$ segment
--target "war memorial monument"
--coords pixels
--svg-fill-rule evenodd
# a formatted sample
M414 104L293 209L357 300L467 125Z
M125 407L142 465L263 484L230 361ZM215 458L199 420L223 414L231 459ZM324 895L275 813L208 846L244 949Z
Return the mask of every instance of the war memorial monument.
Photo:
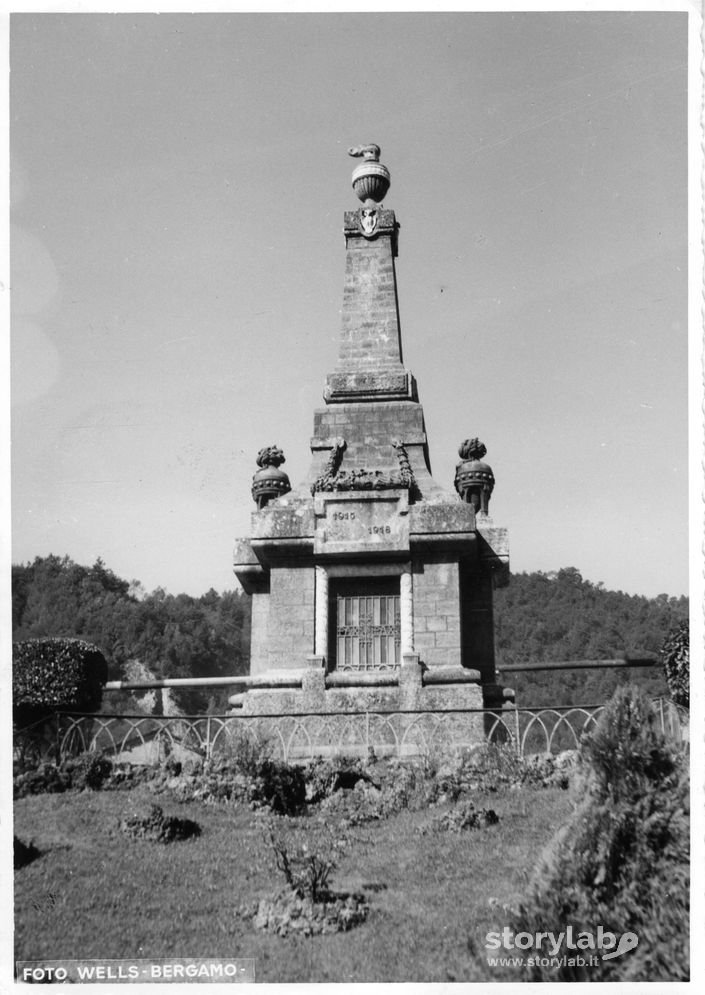
M432 477L422 408L413 374L404 366L395 269L400 229L393 210L382 206L391 180L376 144L348 150L362 161L353 172L352 185L361 205L344 213L345 269L338 364L325 380L324 406L314 412L310 471L296 490L283 470L284 455L275 445L260 450L251 491L256 504L249 536L236 542L234 572L252 600L251 660L248 690L231 698L233 709L244 715L289 719L290 753L295 754L297 740L302 753L361 752L412 754L441 741L446 746L465 746L483 740L483 709L498 709L505 703L505 691L496 683L492 591L508 579L508 533L494 524L488 511L495 480L482 441L472 437L461 444L455 479L442 486Z

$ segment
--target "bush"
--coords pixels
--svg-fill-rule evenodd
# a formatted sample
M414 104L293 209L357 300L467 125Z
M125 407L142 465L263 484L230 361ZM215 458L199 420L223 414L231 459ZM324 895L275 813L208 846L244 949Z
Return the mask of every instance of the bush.
M67 760L62 763L61 769L70 779L70 786L74 789L81 790L85 789L100 790L106 783L112 774L113 766L110 760L97 754L86 753L79 757Z
M109 775L101 784L102 790L129 790L139 785L151 782L159 775L159 769L146 765L131 764L126 762L111 762L111 767Z
M306 782L304 772L300 767L292 766L272 760L266 760L260 765L254 780L254 795L253 800L265 805L277 813L285 815L294 814L302 809L306 801Z
M48 710L42 710L39 717L34 720L30 725L24 724L19 728L17 723L18 713L16 709L13 725L13 767L17 773L36 769L43 762L56 762L59 754L58 741L58 718L52 719ZM27 714L20 714L18 718L25 724L29 721Z
M40 763L34 770L27 770L16 775L13 780L13 792L15 798L21 798L30 795L46 793L61 793L71 789L71 776L54 763Z
M424 767L408 763L392 763L380 774L379 783L363 772L356 774L353 768L338 786L334 787L320 802L327 819L338 818L345 825L354 826L387 818L406 809L422 809L435 800L438 794L438 787L436 781L427 777Z
M167 790L173 792L180 801L226 802L235 801L248 803L253 807L264 807L282 815L292 815L301 810L306 803L306 783L304 773L301 768L268 759L248 761L243 772L239 759L224 760L206 761L198 771L188 773L173 766L160 768L153 780L153 790L157 792Z
M688 620L683 620L670 631L660 650L660 656L671 697L675 704L685 708L689 708L689 625Z
M644 693L628 685L617 692L601 716L596 729L584 742L580 751L585 773L579 804L570 823L559 832L537 868L529 893L510 926L515 931L561 933L571 924L575 935L585 930L595 933L598 925L618 936L631 931L639 938L638 951L585 968L573 966L541 967L536 960L527 970L528 980L541 981L665 981L688 980L689 781L687 768L678 761L661 734Z
M13 704L16 722L20 727L37 720L57 710L94 712L100 707L103 687L108 678L108 666L103 654L93 645L77 639L48 638L18 642L13 645Z
M329 797L339 790L353 788L361 781L367 781L378 786L368 772L363 769L362 761L358 758L339 757L332 759L316 758L303 768L306 785L306 798L309 803L315 804Z
M392 761L374 766L374 777L361 761L339 759L313 762L306 767L307 799L312 804L319 803L329 819L336 818L351 826L384 819L404 810L419 810L429 806L455 802L464 795L480 791L494 792L503 787L524 787L535 788L553 786L567 787L570 781L569 766L572 756L567 753L559 759L542 755L526 759L518 757L511 746L489 745L476 750L470 756L427 754L418 761Z
M119 827L123 834L133 839L141 839L164 844L197 836L201 833L200 826L192 820L164 815L163 810L158 805L152 805L147 815L135 815L119 821Z
M225 739L218 739L218 749L214 759L221 765L226 765L235 772L244 774L252 777L256 776L262 764L267 760L271 759L272 749L270 743L266 740L259 740L245 730L238 730Z
M78 790L90 789L97 790L106 787L112 787L113 765L109 759L96 754L87 753L78 757L65 760L59 765L48 762L41 762L32 769L16 769L13 781L15 799L33 794L50 793L58 793L73 789ZM131 784L135 782L134 778L130 778Z
M430 831L435 832L451 831L456 832L493 825L499 823L499 817L493 809L488 808L476 809L472 802L465 801L433 818L428 826L421 827L420 832L424 834Z
M485 744L466 756L456 758L454 762L440 765L434 774L434 767L430 768L430 778L437 788L438 800L455 801L463 794L477 791L494 792L507 787L526 788L567 787L569 780L568 770L570 755L568 751L558 759L547 753L524 757L518 756L513 744Z
M253 921L255 928L268 930L278 936L285 937L292 933L299 933L308 936L344 932L365 921L369 912L369 905L364 894L350 894L332 895L318 903L306 898L302 898L290 891L286 890L272 898L264 898L259 902Z
M214 758L204 764L202 776L190 778L191 785L184 788L187 796L207 801L245 801L257 806L263 806L281 814L294 814L304 806L306 799L306 783L303 769L271 759L271 745L266 741L258 740L244 732L234 735L225 741Z
M333 892L329 887L331 875L351 841L349 837L334 837L329 826L321 818L304 830L277 818L271 818L265 825L264 838L277 868L284 876L286 887L272 896L261 899L253 913L253 924L256 928L268 930L282 937L296 931L307 936L346 931L365 920L369 912L369 905L364 894Z
M617 691L606 707L594 730L585 736L580 751L582 761L590 771L593 795L602 801L611 803L628 802L651 790L659 790L675 773L678 761L676 753L662 733L657 716L649 699L641 689L633 685L625 685Z
M310 841L307 834L285 826L271 819L265 826L264 838L273 855L277 869L282 873L289 888L300 898L308 898L314 902L325 899L329 896L328 884L330 875L337 865L340 847L326 829L318 827L316 832L315 843Z

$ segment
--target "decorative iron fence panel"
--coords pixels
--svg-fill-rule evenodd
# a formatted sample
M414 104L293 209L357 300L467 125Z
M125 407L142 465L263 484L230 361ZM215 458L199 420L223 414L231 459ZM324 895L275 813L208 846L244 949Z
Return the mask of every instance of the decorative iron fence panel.
M162 761L166 756L210 758L241 748L243 739L253 748L267 747L273 756L285 761L310 759L315 756L341 754L366 756L372 751L379 756L410 756L447 749L451 745L470 748L484 743L511 744L520 756L578 748L582 735L594 727L604 704L536 709L479 710L356 712L290 714L176 717L133 715L59 715L30 738L15 736L15 752L31 750L46 758L59 759L91 751L114 759L149 765ZM662 731L675 742L682 743L688 740L687 712L667 700L659 699L654 704Z

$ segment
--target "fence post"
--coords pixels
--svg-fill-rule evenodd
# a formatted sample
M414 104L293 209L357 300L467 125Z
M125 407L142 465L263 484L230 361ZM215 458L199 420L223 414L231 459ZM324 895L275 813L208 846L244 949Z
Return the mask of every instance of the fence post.
M209 714L206 719L206 748L205 752L207 761L211 759L211 717Z
M665 720L663 704L663 699L661 696L659 699L659 710L661 722L661 731L664 736L666 735Z
M514 704L515 720L516 751L518 757L521 758L522 754L522 750L520 738L520 733L519 712L518 708Z
M56 741L56 762L58 766L62 761L61 754L61 717L60 713L56 713L54 717L55 721Z

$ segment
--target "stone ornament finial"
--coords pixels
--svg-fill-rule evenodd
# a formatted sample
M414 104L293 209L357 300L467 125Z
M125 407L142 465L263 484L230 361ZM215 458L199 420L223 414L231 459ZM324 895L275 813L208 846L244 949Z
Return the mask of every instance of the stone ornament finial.
M278 468L286 460L283 452L278 446L270 446L260 449L255 460L259 468L254 475L251 490L252 496L259 510L265 507L270 501L287 493L291 490L290 482L287 474Z
M471 504L474 508L476 513L484 516L488 515L489 502L495 484L495 480L492 469L483 459L487 452L485 445L477 438L471 438L464 441L460 446L458 452L461 458L461 462L457 464L454 483L457 492L464 502Z
M375 144L366 144L352 147L348 149L348 155L357 158L363 158L363 162L352 172L352 185L357 196L368 209L373 209L381 202L388 191L390 184L390 173L386 166L379 162L381 151L379 146ZM372 234L368 230L365 234ZM368 214L368 225L370 223Z

